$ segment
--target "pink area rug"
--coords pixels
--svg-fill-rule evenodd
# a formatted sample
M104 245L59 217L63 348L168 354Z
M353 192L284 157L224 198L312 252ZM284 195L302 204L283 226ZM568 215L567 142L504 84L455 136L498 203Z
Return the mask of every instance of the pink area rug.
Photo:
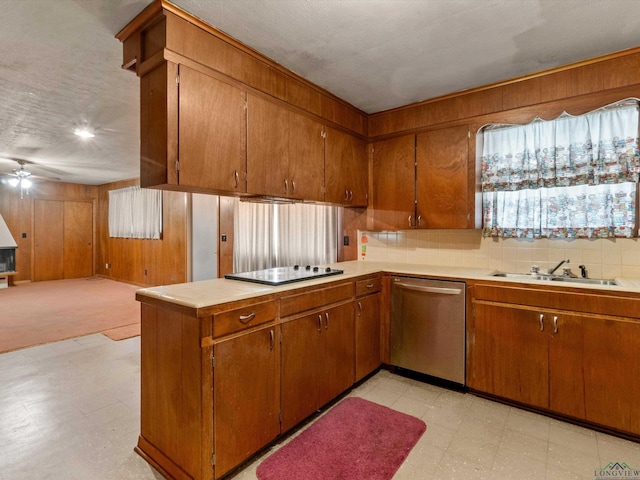
M258 480L390 480L426 429L425 423L419 419L357 397L347 397L295 438L271 455L257 467Z

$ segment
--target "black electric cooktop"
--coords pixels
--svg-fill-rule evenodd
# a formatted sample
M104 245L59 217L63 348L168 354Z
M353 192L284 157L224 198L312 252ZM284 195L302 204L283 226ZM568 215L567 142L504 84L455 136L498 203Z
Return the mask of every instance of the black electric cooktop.
M278 267L255 271L230 274L226 274L224 278L275 286L280 285L340 274L344 273L343 270L334 269L329 267L312 266L310 265L302 266L296 265L292 267Z

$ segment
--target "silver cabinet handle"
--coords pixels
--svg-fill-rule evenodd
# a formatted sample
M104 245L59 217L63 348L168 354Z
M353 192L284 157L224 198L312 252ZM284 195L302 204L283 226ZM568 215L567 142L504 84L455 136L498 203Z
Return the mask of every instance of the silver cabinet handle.
M367 284L366 287L368 289L370 289L374 287L374 284Z
M256 316L255 312L253 312L247 315L241 315L239 318L240 322L244 324L248 323L250 321Z
M271 328L269 332L270 334L270 350L273 350L274 348L275 343L274 334L274 330L272 329Z
M557 334L558 332L558 318L559 317L555 316L553 318L554 329L554 333Z
M398 282L393 285L409 290L430 293L446 294L451 295L456 295L461 293L463 291L460 289L452 288L430 287L414 285L406 284Z
M238 188L239 186L239 174L237 170L235 170L234 174L235 184L235 188Z
M295 191L295 182L293 179L291 182L291 193L294 193Z
M287 194L288 192L288 181L286 178L284 181L284 193Z
M329 313L327 312L325 312L325 329L328 330L329 326Z
M320 314L318 314L318 332L321 332L322 324L322 318Z
M408 217L408 221L409 227L412 227L412 215L409 215Z
M349 202L352 202L353 198L353 191L349 191Z
M361 317L363 312L363 308L361 302L358 302L359 311L359 315L357 316Z
M417 226L421 226L421 215L418 215L417 218Z
M540 314L539 317L540 327L540 331L544 331L544 314Z

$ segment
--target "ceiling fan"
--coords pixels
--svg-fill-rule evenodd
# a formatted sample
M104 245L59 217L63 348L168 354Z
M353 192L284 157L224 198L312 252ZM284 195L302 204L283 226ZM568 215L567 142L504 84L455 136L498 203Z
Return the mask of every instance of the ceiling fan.
M20 196L22 200L24 193L29 194L29 189L32 185L32 181L29 177L31 176L31 172L24 169L24 166L26 162L25 160L15 160L20 165L20 169L14 169L13 174L9 174L12 178L9 179L8 182L12 187L20 187Z
M14 159L13 160L19 164L19 168L13 169L11 173L5 174L10 178L6 181L10 186L20 189L20 199L24 198L24 194L29 195L29 189L33 184L33 179L38 178L45 178L48 180L59 180L58 178L50 177L41 177L37 175L33 175L31 171L25 169L25 165L32 163L22 159Z

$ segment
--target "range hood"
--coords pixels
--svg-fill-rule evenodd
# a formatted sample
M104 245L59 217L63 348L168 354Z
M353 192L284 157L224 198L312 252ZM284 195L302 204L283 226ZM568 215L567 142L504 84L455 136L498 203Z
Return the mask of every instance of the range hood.
M1 214L0 215L0 249L5 248L17 248L18 246L10 232Z
M253 203L272 204L285 204L302 203L302 201L290 198L273 196L261 195L256 195L252 196L243 196L239 197L241 202Z
M0 214L0 277L2 273L8 273L15 272L16 268L15 263L15 252L17 247L18 247L5 222ZM0 288L6 288L7 284L7 279L5 275L0 283Z

